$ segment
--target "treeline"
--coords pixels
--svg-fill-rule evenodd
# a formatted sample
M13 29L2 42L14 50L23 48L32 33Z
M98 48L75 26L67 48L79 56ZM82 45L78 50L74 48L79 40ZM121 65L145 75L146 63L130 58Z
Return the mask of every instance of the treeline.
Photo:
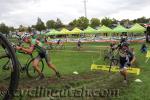
M132 20L126 19L122 19L124 20L119 21L114 18L113 19L106 17L100 20L101 19L95 18L89 19L85 17L80 17L77 19L75 19L66 25L62 23L62 22L58 17L57 20L48 20L48 21L44 23L40 18L38 18L36 23L37 24L33 25L27 27L22 25L18 26L20 27L16 29L14 27L10 27L6 25L4 24L6 23L1 23L0 26L0 32L5 33L3 34L8 34L10 32L18 31L22 32L25 31L30 32L34 29L35 30L40 31L48 29L56 29L60 30L62 28L66 28L70 30L76 27L77 27L83 30L84 29L88 27L89 26L93 27L91 28L96 28L100 26L104 25L111 28L115 27L118 23L126 27L130 27L128 26L135 24L133 23L138 23L143 24L150 23L150 18L143 17Z

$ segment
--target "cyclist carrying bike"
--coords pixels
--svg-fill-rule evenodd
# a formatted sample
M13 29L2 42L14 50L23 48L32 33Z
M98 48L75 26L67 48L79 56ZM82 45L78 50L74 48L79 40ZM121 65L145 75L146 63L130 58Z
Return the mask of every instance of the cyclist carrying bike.
M120 66L120 73L124 78L124 83L127 83L127 66L131 66L135 60L135 57L132 51L130 51L128 45L124 43L124 45L123 43L119 50L119 54Z
M38 80L43 79L44 77L44 75L41 71L39 67L39 63L41 59L45 59L46 62L49 68L50 68L55 72L57 77L61 77L60 76L59 72L55 69L54 65L50 62L50 60L47 55L46 50L42 42L41 43L38 39L34 38L35 39L30 38L30 35L28 34L24 34L21 36L23 41L26 43L30 44L30 47L28 48L26 48L19 46L16 47L17 50L22 50L22 51L27 53L32 54L35 49L38 53L37 57L35 58L33 62L33 66L38 73L39 75Z

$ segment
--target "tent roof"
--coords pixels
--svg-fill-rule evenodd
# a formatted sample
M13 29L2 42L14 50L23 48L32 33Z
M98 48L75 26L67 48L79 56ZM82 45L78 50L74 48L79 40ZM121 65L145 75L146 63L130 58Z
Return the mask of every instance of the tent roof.
M45 34L48 35L56 35L60 34L60 32L54 29L53 29L49 32Z
M145 30L146 32L146 29L142 26L139 24L137 23L133 25L129 30L129 32L136 33L144 33Z
M101 33L110 33L114 31L110 28L108 27L107 27L104 25L97 30L97 31Z
M79 29L80 28L75 27L70 33L71 34L79 34L83 31Z
M128 29L127 29L121 25L119 25L113 29L113 32L117 33L128 32Z
M93 34L97 33L97 30L94 29L89 26L82 32L85 33L89 34Z
M67 30L69 29L64 28L59 32L62 34L68 34L72 31Z

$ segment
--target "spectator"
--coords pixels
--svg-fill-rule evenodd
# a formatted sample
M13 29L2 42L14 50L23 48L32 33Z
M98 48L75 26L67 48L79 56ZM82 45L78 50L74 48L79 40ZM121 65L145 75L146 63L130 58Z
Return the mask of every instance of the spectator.
M147 53L147 48L146 44L143 44L141 47L141 52L143 53Z

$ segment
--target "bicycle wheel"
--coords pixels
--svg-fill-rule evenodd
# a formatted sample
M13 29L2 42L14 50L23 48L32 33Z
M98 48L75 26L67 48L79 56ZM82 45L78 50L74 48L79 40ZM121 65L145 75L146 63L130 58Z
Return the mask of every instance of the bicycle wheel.
M37 72L32 65L32 63L34 59L33 59L27 64L26 68L27 66L26 72L28 77L33 78L38 77L38 73ZM42 59L39 63L39 67L41 71L42 73L44 68L44 63Z
M16 89L17 89L19 78L19 74L18 61L15 55L14 49L12 48L10 44L2 34L0 34L0 89L1 93L0 96L0 100L11 100L13 96ZM5 70L2 68L5 66L6 66L10 69Z
M111 70L112 66L117 66L119 62L119 60L114 58L113 57L110 61L109 73Z
M105 49L102 53L103 58L104 56L104 61L110 58L111 54L110 56L110 51L106 50Z

